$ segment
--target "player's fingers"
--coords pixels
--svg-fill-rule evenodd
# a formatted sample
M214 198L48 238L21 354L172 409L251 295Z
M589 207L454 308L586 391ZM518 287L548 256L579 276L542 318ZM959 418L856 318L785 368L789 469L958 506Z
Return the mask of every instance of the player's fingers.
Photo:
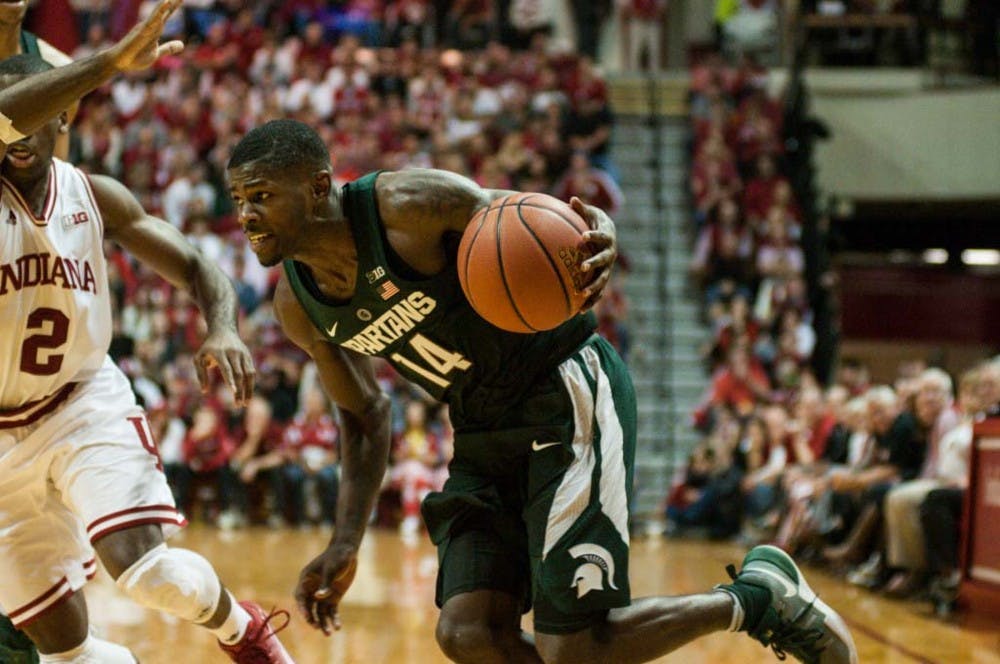
M152 16L158 21L164 21L172 14L183 4L183 0L163 0L155 9Z
M609 280L610 274L607 270L598 276L594 281L582 291L588 297L588 301L593 300L596 304L596 299L599 299L601 293Z
M606 249L585 260L581 265L581 269L584 271L590 271L598 268L613 265L615 253L611 249Z
M196 356L194 363L198 380L203 393L209 389L209 378L206 357L205 355L200 354Z
M589 245L606 246L611 246L613 239L611 235L604 231L596 230L592 230L586 232L581 235L581 242Z
M225 383L233 392L235 394L237 393L236 382L232 365L230 359L227 355L223 355L217 359L218 367Z
M179 55L184 49L184 43L179 40L172 40L158 46L157 49L156 58L159 58L170 55Z
M311 604L311 598L309 593L303 589L301 583L300 583L296 589L295 594L296 604L300 614L307 623L313 625L312 609Z
M227 359L233 373L233 383L232 387L235 401L238 405L242 405L245 401L246 376L245 375L246 366L243 360L243 354L239 351L235 350L227 351Z
M325 635L329 636L331 632L330 624L329 606L324 602L317 602L315 605L316 624Z
M253 394L255 381L255 369L252 358L245 353L241 353L240 358L242 381L242 389L243 391L242 400L245 405L249 401Z

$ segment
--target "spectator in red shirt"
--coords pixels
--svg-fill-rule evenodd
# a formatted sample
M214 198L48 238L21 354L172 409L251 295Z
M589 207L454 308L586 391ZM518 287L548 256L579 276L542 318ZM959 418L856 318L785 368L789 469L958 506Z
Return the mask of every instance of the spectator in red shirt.
M740 417L748 415L753 411L758 401L769 401L771 387L769 379L763 368L750 354L744 346L735 346L730 352L726 365L714 374L706 399L694 414L695 422L702 427L707 426L711 410L719 406L734 410Z
M228 464L234 450L233 442L222 423L218 412L210 406L202 404L194 412L191 426L182 444L182 459L192 473L193 483L214 487L219 498L218 509L227 510L232 496L233 478ZM182 503L189 511L194 496L189 495L182 498ZM214 515L219 513L213 509Z
M306 393L302 409L285 430L282 446L283 455L288 461L281 471L291 502L292 523L301 523L306 514L306 486L308 481L314 481L321 508L320 518L323 523L332 526L335 518L339 484L338 448L339 438L339 429L331 414L325 395L320 389L311 389Z
M238 446L232 457L231 466L238 475L236 498L240 512L234 515L237 524L245 519L252 520L250 494L264 498L269 494L274 495L276 515L284 513L286 504L278 469L284 461L281 451L282 427L272 419L272 409L267 400L260 396L254 396L247 405L241 425L233 433Z

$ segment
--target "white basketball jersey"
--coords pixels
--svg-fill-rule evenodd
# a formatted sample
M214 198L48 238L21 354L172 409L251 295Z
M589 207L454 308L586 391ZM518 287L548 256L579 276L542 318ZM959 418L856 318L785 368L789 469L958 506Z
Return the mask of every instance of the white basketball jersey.
M49 172L47 197L41 219L33 216L25 200L6 179L0 178L0 360L0 410L12 411L56 392L68 383L89 379L100 368L109 346L112 330L109 290L103 247L103 224L87 177L72 165L55 158Z

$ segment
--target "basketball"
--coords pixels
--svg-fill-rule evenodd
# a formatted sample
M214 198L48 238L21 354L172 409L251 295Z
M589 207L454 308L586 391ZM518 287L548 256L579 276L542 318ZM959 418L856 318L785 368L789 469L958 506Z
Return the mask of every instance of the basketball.
M492 325L511 332L530 333L553 329L578 313L586 298L582 291L589 283L591 275L581 269L581 262L591 255L581 243L582 236L589 228L585 220L567 204L549 195L533 193L511 195L495 201L471 220L464 233L458 252L457 268L463 291L474 310Z

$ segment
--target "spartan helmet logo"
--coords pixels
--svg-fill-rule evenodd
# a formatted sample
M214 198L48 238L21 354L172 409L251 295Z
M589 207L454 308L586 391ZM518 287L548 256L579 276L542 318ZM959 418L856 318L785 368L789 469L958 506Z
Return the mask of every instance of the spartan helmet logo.
M614 583L614 560L610 553L604 548L596 544L584 543L570 548L569 553L574 558L582 558L585 562L576 569L571 587L576 587L578 600L592 590L604 590L603 576L607 573L608 583L611 589L617 589Z

